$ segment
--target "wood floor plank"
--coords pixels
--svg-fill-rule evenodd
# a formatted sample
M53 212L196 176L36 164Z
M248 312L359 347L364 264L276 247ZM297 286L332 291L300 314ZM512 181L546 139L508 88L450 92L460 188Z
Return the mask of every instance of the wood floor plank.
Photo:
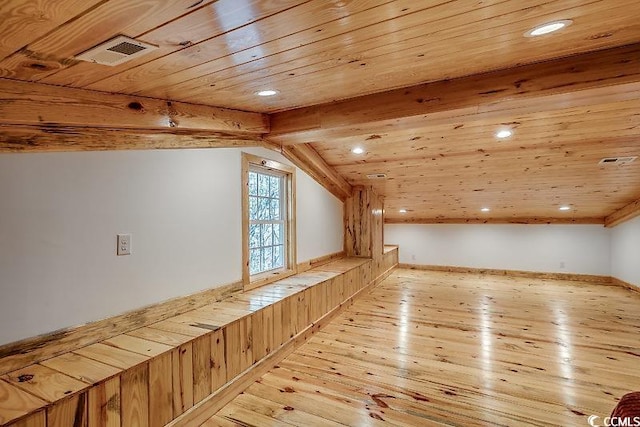
M607 416L623 394L639 389L640 377L637 366L640 361L640 313L637 309L640 295L620 288L585 282L397 269L388 278L247 389L204 425L285 425L514 426L585 426L590 415ZM293 318L304 317L309 309L309 295L301 295ZM359 286L347 279L342 289L350 290ZM283 305L283 317L292 313Z

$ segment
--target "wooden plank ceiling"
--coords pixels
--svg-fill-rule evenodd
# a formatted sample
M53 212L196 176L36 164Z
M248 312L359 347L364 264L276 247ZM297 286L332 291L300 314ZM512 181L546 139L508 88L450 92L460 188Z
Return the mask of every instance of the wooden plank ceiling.
M557 221L602 222L604 217L640 198L640 161L627 166L597 166L602 157L640 155L640 11L635 0L534 0L530 1L412 0L81 0L13 0L0 5L0 75L5 102L12 81L29 82L33 93L41 94L46 84L88 90L65 95L62 88L52 88L44 105L69 98L99 99L99 92L180 101L183 123L192 123L190 104L272 114L272 135L266 136L294 158L312 165L315 177L328 180L333 192L344 193L352 185L373 185L385 197L387 218L391 221ZM162 135L160 147L176 147L157 126L134 125L127 119L118 127L118 117L77 130L78 124L65 122L66 108L78 108L62 101L57 121L43 120L50 130L28 128L35 123L11 118L6 106L0 126L0 147L9 140L63 148L54 138L74 140L68 146L95 148L89 141L94 135L116 135L121 127L140 141L128 148L153 147L150 131ZM74 56L120 33L160 47L130 62L111 67L77 61ZM255 116L235 115L241 133L230 132L218 121L196 119L192 129L178 123L172 134L189 133L188 146L217 146L215 142L193 143L206 137L200 123L217 123L210 139L227 138L227 144L257 143L256 133L243 129L261 121ZM574 24L554 34L529 39L522 34L537 25L559 19L572 19ZM196 110L205 117L232 116L230 110ZM493 134L506 126L515 132L511 138L499 141ZM277 89L276 97L256 97L257 90ZM367 181L369 173L386 173L387 180ZM362 155L350 153L356 145L366 150ZM66 129L51 137L51 126ZM559 212L560 205L569 205L572 210ZM129 107L139 102L128 98Z

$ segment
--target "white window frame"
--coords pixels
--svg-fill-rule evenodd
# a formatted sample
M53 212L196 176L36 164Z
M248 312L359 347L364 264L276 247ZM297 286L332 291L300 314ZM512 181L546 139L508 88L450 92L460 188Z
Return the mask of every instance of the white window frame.
M242 223L243 265L242 274L244 290L249 290L295 274L296 270L296 245L295 222L295 168L272 160L246 153L242 154L242 205L243 219ZM281 205L282 209L281 216L284 229L284 267L251 275L249 267L250 256L249 247L249 227L252 222L249 218L249 173L252 169L258 172L262 170L267 174L282 176L284 191L280 193L283 198ZM267 223L274 223L270 219Z

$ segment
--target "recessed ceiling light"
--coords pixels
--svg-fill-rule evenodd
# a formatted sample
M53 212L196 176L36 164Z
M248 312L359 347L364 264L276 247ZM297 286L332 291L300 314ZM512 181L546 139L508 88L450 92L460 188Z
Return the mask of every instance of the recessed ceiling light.
M483 212L490 212L490 208L485 207L480 210Z
M352 149L352 153L357 154L362 154L364 153L364 149L361 147L356 147Z
M401 209L400 208L399 213L407 213L407 210L405 209Z
M558 208L560 209L558 210L563 211L568 211L572 208L569 206L562 206Z
M528 31L524 35L527 37L534 37L543 35L551 33L557 31L566 27L572 24L573 20L559 20L557 21L553 21L536 27Z
M256 95L263 97L266 97L273 96L279 93L277 90L273 90L269 89L270 90L263 90L256 92Z
M498 138L503 139L504 139L512 136L514 132L508 129L504 129L499 131L494 135Z

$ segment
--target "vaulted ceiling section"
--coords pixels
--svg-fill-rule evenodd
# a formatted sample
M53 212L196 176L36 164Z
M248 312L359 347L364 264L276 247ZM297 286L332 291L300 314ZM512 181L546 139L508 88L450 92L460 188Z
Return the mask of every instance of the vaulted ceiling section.
M598 163L603 158L640 156L640 11L635 0L498 1L388 0L187 0L14 0L0 6L0 151L56 151L265 145L281 151L343 199L354 185L372 185L385 198L386 216L389 222L558 222L603 223L607 217L640 199L640 161L623 165ZM159 47L143 56L113 67L78 60L75 56L120 34ZM567 19L572 24L552 34L529 38L525 33L540 24ZM275 96L259 97L257 91L276 90ZM513 134L503 139L495 137L501 129ZM368 179L372 174L384 174L386 178Z

